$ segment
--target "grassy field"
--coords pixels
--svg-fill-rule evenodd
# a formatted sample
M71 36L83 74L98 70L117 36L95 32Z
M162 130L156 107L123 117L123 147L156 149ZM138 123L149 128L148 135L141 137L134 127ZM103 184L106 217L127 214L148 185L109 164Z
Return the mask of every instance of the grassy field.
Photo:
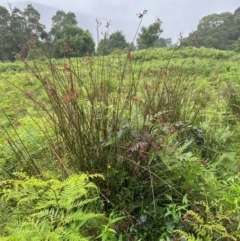
M239 166L240 108L240 56L236 53L204 48L184 48L174 47L167 49L153 49L124 53L116 52L110 56L106 56L65 59L46 59L31 61L19 60L13 63L0 63L0 198L0 240L160 240L240 240L239 219L240 183Z

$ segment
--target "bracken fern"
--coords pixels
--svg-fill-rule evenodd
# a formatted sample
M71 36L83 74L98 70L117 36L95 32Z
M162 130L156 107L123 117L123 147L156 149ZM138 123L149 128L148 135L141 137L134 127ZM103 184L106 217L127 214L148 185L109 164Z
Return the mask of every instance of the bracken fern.
M102 207L101 203L98 199L99 195L98 189L94 183L89 180L97 177L102 179L102 176L97 174L93 175L81 174L76 174L63 181L53 179L45 181L34 177L29 177L22 173L15 173L17 180L7 180L0 183L0 193L2 202L7 204L12 207L9 213L12 222L5 226L3 235L9 240L58 240L81 241L89 240L101 233L101 229L102 225L107 224L107 219L103 214L98 212Z
M239 233L238 231L234 233L229 232L227 224L231 222L230 219L230 213L226 214L217 206L217 203L213 203L211 206L207 203L203 202L198 202L196 210L199 211L188 210L183 217L182 222L183 227L181 230L177 228L176 232L181 238L190 241L212 241L219 240L226 241L231 240L235 241L239 240Z

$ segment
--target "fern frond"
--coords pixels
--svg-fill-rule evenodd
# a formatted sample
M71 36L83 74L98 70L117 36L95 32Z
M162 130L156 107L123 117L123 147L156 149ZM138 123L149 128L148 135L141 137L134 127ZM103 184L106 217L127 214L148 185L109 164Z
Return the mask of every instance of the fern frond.
M100 219L104 220L104 215L99 213L100 214L94 213L88 213L84 214L82 211L78 211L78 212L73 213L71 216L72 221L78 221L82 223L83 223L96 219Z
M96 212L96 202L99 202L99 191L96 185L89 178L102 177L100 174L92 175L82 174L76 175L76 174L63 181L52 179L45 181L34 177L28 178L25 174L17 173L16 176L20 179L0 182L1 194L1 199L6 203L11 206L11 218L17 217L20 221L7 225L6 230L9 235L9 241L13 236L20 240L34 240L38 241L45 240L58 241L62 240L70 241L89 240L88 236L95 234L97 237L101 231L101 225L107 224L107 219L104 214Z
M204 239L197 237L196 239L195 236L193 234L185 232L185 231L177 229L177 230L174 231L179 235L181 239L184 239L188 241L211 241L211 239L209 239L209 237L203 240Z
M204 222L203 218L201 218L198 214L191 210L188 210L184 216L185 219L187 219L192 222L200 224L203 224Z
M175 230L179 235L187 240L216 240L220 238L225 238L228 240L237 241L238 239L237 234L229 233L224 221L228 220L230 223L230 220L228 216L222 214L222 210L220 209L216 213L212 211L212 208L216 206L216 203L212 203L212 206L207 205L209 204L202 201L196 203L203 207L204 211L205 212L197 213L192 210L188 210L183 217L183 222L188 228L188 232L181 230Z
M70 231L66 234L68 235L63 235L63 240L70 241L89 241L89 239L85 237L84 237L76 231Z

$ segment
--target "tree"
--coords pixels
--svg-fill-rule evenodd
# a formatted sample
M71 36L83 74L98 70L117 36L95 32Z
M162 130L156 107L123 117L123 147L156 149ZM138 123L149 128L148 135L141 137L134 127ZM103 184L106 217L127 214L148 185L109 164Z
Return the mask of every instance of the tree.
M115 32L109 36L109 41L112 49L122 49L126 48L127 44L125 37L122 32L123 31L117 31Z
M240 38L236 41L235 46L235 51L239 53L240 53Z
M237 34L238 35L237 38L239 38L240 36L240 7L238 8L234 11L234 18L236 22Z
M154 43L154 47L159 47L161 48L166 47L170 47L172 44L172 39L170 38L161 38L157 39Z
M36 34L39 38L44 31L45 27L45 26L39 22L40 20L40 13L31 5L33 4L28 4L26 8L25 8L23 12L23 16L25 17L26 21L26 31L30 37L32 33Z
M83 56L87 53L92 53L94 50L95 43L92 37L89 33L88 31L85 31L79 27L75 25L67 25L62 29L57 31L56 33L54 45L54 56L57 57L70 56L68 57Z
M9 41L11 40L10 25L10 15L8 11L5 7L0 6L0 57L1 61L7 60L9 55L9 52L11 52L11 47Z
M110 35L109 38L105 38L100 41L98 47L97 52L102 55L106 55L111 53L112 52L117 49L122 50L126 49L128 46L128 44L125 38L125 37L122 32L118 30Z
M25 19L25 27L24 32L26 40L26 41L22 48L21 53L23 57L27 57L30 52L28 51L32 48L31 52L33 52L38 48L40 48L42 43L39 41L43 38L46 38L47 35L45 31L45 26L39 22L40 20L40 13L31 5L33 4L28 4L27 6L22 13L22 15Z
M45 26L39 22L40 20L40 13L29 3L26 8L22 11L15 7L10 14L5 7L0 6L0 57L1 61L10 60L14 60L14 53L19 53L23 58L27 57L29 51L30 45L33 47L37 46L39 48L42 43L39 41L47 37L47 34L45 30ZM34 38L34 45L33 42L33 36Z
M29 49L32 48L40 47L42 43L39 41L46 38L47 36L44 25L40 23L40 13L31 5L33 4L28 4L26 8L22 11L17 8L14 8L12 12L11 19L11 30L14 36L13 41L13 52L18 53L20 53L23 58L27 57L29 52ZM34 37L34 41L33 43L33 39Z
M141 31L138 36L137 43L138 49L142 49L150 47L153 47L155 42L158 40L160 35L163 31L161 28L161 22L159 21L147 27L143 27L142 26Z
M233 14L229 12L225 12L220 14L211 14L204 17L200 20L196 31L190 33L188 37L183 40L183 46L192 46L190 45L202 46L211 48L215 48L225 50L230 49L234 49L234 44L240 36L240 7Z
M238 8L234 11L234 17L236 20L240 20L240 7ZM237 23L238 23L238 22L237 21ZM239 25L239 27L240 27L240 26Z
M91 35L88 30L85 31L79 27L77 25L76 15L72 12L65 13L64 11L59 11L59 9L52 18L52 27L50 32L54 39L54 47L53 52L55 57L72 56L84 56L87 52L92 53L94 50L95 43Z
M52 27L50 33L54 36L56 36L57 32L61 30L68 25L77 25L76 15L72 12L64 13L66 12L58 10L54 16L52 18Z
M21 51L24 47L26 45L27 37L25 33L26 29L26 25L27 25L25 17L23 16L23 12L19 9L15 7L12 12L11 17L10 27L12 35L13 35L12 42L13 47L12 48L12 52L15 53L20 53Z

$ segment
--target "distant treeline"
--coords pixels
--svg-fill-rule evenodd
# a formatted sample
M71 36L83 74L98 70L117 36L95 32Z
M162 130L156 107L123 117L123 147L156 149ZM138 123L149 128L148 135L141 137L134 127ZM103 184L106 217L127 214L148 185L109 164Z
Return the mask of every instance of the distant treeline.
M182 45L185 46L199 46L199 47L203 46L209 48L214 48L224 50L234 50L240 53L240 7L233 12L235 13L226 12L219 14L211 14L202 18L199 22L198 27L197 25L197 30L190 33L188 37L182 40Z
M0 61L14 61L17 55L22 58L39 58L46 55L57 58L66 57L82 56L89 54L97 53L102 55L106 55L116 50L126 50L131 48L131 50L153 47L167 47L172 46L172 42L170 38L159 37L163 31L161 28L161 21L158 19L152 24L147 27L142 27L133 43L126 42L124 33L120 30L110 34L107 24L105 33L99 33L100 22L96 22L98 38L103 37L98 43L95 43L92 36L88 30L84 30L78 26L76 15L72 12L57 11L52 18L52 25L49 32L46 31L46 27L40 23L40 13L29 3L26 8L22 11L18 8L8 9L0 5ZM182 46L201 46L226 50L234 50L240 52L240 6L233 14L228 12L220 14L211 14L201 19L196 31L192 32L188 37L180 40ZM137 16L141 19L146 12L141 13Z

